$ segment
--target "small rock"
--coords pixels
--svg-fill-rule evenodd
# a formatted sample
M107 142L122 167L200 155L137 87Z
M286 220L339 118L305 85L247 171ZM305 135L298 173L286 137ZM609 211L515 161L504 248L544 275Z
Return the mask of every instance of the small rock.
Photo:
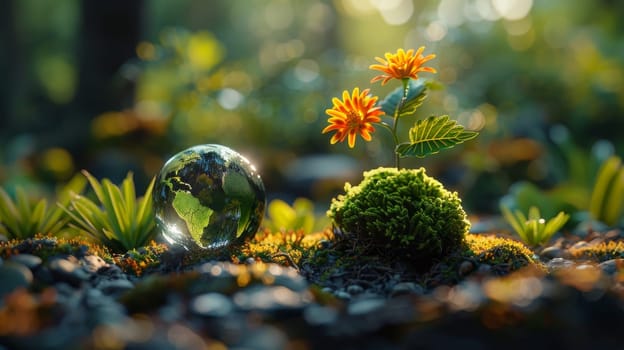
M492 270L492 266L488 264L480 264L478 268L477 269L477 273L482 274L489 274L491 271Z
M574 265L573 261L562 258L553 258L548 263L547 261L546 266L550 272L565 268L568 268Z
M364 288L359 285L349 285L346 290L346 292L353 296L353 295L357 295L362 293L364 290Z
M554 246L550 246L545 248L540 252L540 256L546 259L561 258L563 255L563 251L564 250L559 247Z
M415 294L422 295L424 292L423 288L419 285L413 282L403 282L399 283L393 286L390 295L391 297L395 297L400 295L411 294Z
M386 302L384 299L378 298L380 299L371 299L361 300L355 301L349 304L347 309L347 313L351 315L355 315L355 316L368 314L382 308Z
M81 267L77 262L74 262L67 259L60 258L56 258L48 262L48 267L55 279L61 282L65 282L77 288L83 281L89 280L89 273L83 269Z
M621 231L616 229L612 230L611 230L606 233L605 232L604 239L607 240L616 240L620 238L621 238Z
M338 316L336 309L330 307L313 304L305 309L303 316L307 323L314 326L330 324L337 320Z
M39 257L34 255L28 254L18 254L18 255L11 256L10 261L16 262L26 266L27 267L32 270L33 270L38 267L42 263L42 259Z
M220 293L206 293L196 297L191 301L190 306L192 311L199 315L211 317L224 317L231 313L234 308L233 304L228 297Z
M603 272L609 275L614 275L618 270L618 265L623 266L624 266L624 259L612 259L603 262L599 264L599 266Z
M232 298L235 304L243 310L250 311L266 311L270 312L288 310L294 310L302 308L310 302L307 293L299 293L287 288L283 286L270 286L254 285L241 290L234 294Z
M284 349L288 348L288 337L280 330L274 327L266 325L247 330L240 344L236 348L243 349L271 350L278 349Z
M4 296L21 287L27 287L33 282L33 275L30 269L24 265L16 262L9 261L0 266L0 300L2 300Z
M584 241L581 241L577 242L569 248L572 249L578 249L590 246L588 242Z
M105 262L102 258L96 255L87 255L80 259L80 263L87 271L92 272L97 272L100 268L104 268L110 266L109 264Z
M337 298L345 300L349 300L351 299L351 295L348 293L344 291L340 290L336 291L335 290L334 294Z
M111 295L121 293L134 288L133 283L126 279L115 279L113 280L101 280L95 287L100 290L103 294L107 295Z
M466 276L471 272L474 270L475 266L473 262L466 260L462 262L459 267L458 272L460 276Z

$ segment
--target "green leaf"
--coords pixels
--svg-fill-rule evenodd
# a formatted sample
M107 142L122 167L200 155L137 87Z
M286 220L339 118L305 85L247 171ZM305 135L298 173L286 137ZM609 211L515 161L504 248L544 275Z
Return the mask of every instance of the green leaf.
M475 138L479 132L465 130L463 126L457 124L455 120L450 120L446 114L442 116L431 116L426 119L417 121L414 126L409 131L410 142L397 145L396 152L402 157L407 157L409 156L422 158L428 155L437 153L442 150L450 148L465 141Z
M416 80L410 79L408 83L408 92L405 100L401 103L403 96L403 88L399 87L386 96L386 98L380 102L383 111L389 116L394 116L399 106L398 116L401 117L408 116L414 114L417 109L425 100L427 93L427 85L424 80L420 79Z

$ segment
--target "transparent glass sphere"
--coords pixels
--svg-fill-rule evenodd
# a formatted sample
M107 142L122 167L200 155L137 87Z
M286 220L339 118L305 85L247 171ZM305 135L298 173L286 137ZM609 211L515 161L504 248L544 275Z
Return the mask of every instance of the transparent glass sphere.
M253 165L245 158L233 150L225 146L214 144L193 146L175 155L165 163L156 180L153 192L153 200L156 222L166 241L173 245L180 245L187 249L214 249L241 243L256 233L262 221L266 204L266 196L264 186L260 177Z

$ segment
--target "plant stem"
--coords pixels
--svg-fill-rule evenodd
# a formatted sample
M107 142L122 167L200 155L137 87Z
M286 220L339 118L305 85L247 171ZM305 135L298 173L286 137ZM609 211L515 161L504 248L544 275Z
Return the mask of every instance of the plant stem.
M407 98L408 93L409 89L409 78L402 79L403 91L403 95L398 105L394 112L392 129L391 131L394 139L395 145L394 150L395 162L395 166L398 170L400 166L400 155L396 152L396 148L399 144L397 134L396 132L397 130L399 115L399 113L403 106Z

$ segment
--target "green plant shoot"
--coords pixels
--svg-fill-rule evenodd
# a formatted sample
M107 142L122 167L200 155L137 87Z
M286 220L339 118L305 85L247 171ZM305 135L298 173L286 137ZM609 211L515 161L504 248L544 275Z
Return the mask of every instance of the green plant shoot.
M610 226L614 226L620 221L624 204L624 168L622 165L622 160L617 156L612 156L604 161L599 170L595 182L591 196L589 206L589 211L592 218L600 221Z
M502 212L506 220L525 244L535 247L547 243L554 234L562 228L569 219L569 215L563 212L559 212L555 217L547 220L541 217L540 211L537 207L533 206L529 208L528 217L523 214L520 210L516 210L512 213L507 207L501 206Z
M57 206L49 206L47 198L41 198L34 204L21 187L16 187L15 202L4 189L0 188L0 233L10 239L23 239L32 237L39 233L44 234L56 235L62 232L66 228L69 218L61 208ZM86 185L85 179L81 176L74 176L69 182L57 191L56 197L56 201L63 205L67 205L71 198L71 193L78 193L82 192Z
M135 187L131 172L126 177L119 188L107 179L103 179L101 183L84 169L83 174L89 182L98 202L97 204L88 198L77 194L72 197L70 207L60 204L72 220L70 225L83 231L115 252L122 253L132 249L147 245L156 235L155 224L151 197L155 178L150 182L142 198L136 198Z

